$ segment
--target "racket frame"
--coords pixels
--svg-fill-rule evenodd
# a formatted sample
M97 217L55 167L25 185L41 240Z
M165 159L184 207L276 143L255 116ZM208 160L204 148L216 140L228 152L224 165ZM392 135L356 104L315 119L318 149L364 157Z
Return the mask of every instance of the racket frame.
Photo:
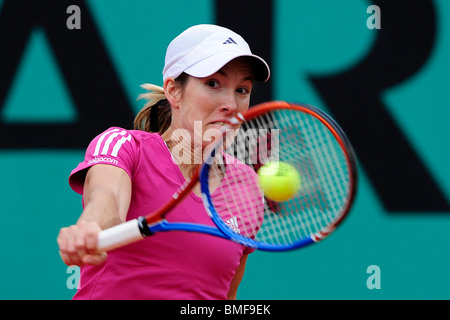
M236 117L241 123L272 111L286 109L292 109L309 114L319 120L331 133L335 138L344 152L346 161L349 169L350 179L349 196L345 206L341 212L331 224L312 234L291 244L272 244L260 242L241 235L231 230L218 214L212 201L208 183L209 179L209 172L216 152L220 150L222 144L219 140L209 154L200 170L200 180L202 196L207 213L219 229L230 239L245 246L265 251L285 251L303 247L319 241L325 238L335 230L349 213L355 197L357 186L357 170L356 157L352 147L346 135L336 122L324 112L313 106L306 104L289 103L284 101L270 101L251 108L245 115L240 114ZM222 129L228 129L232 127L224 128Z

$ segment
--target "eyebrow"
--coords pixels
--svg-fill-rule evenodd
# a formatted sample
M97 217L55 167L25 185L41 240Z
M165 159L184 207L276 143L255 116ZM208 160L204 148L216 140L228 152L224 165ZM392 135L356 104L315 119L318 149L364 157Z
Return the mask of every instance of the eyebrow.
M254 77L255 76L247 76L240 80L243 81L251 81L253 82L255 80ZM216 72L216 73L220 74L226 77L229 74L226 72L222 69L221 69Z

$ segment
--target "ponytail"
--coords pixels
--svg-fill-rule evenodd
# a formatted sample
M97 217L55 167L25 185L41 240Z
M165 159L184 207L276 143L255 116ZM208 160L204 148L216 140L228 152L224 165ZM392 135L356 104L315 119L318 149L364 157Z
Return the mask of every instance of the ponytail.
M134 129L150 132L158 132L161 134L167 130L171 123L171 118L172 114L171 107L165 95L164 90L162 87L151 84L144 84L140 86L149 91L139 95L138 100L143 99L147 100L147 102L143 108L139 111L134 120Z
M172 121L172 108L165 95L164 90L162 87L151 84L144 84L140 86L149 92L138 95L138 100L143 99L147 100L147 102L143 108L139 111L134 120L134 129L150 132L157 132L162 135L170 126ZM175 79L175 81L183 94L188 78L189 78L188 74L183 72L180 76Z

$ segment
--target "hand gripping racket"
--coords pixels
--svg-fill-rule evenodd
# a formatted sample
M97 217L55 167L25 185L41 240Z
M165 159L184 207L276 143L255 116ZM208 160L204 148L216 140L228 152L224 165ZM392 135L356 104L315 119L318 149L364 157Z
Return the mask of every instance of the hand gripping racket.
M149 236L155 233L175 230L203 233L231 240L249 247L269 251L283 251L302 247L321 240L334 231L347 215L354 200L357 182L357 172L356 159L352 148L345 134L332 118L318 109L308 105L292 104L281 101L274 101L261 104L253 107L245 114L239 114L226 125L222 127L220 137L207 148L208 152L204 156L204 163L186 183L182 185L169 202L154 213L124 223L103 231L99 234L98 251L108 251ZM257 172L261 167L268 163L285 163L293 166L300 176L300 186L295 194L287 200L278 202L264 195ZM208 213L216 227L182 222L169 222L164 218L192 189L200 180L203 202Z

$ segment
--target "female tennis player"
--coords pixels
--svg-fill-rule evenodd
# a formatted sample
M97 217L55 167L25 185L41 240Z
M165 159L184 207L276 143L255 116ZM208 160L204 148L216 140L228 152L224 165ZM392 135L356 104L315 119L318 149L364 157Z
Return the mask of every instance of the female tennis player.
M170 43L167 49L163 74L163 88L148 84L142 86L149 91L140 97L148 101L136 117L134 130L112 127L96 136L87 148L85 159L71 173L69 180L72 189L83 196L83 211L76 224L59 230L58 241L61 258L66 264L81 266L80 287L73 299L235 299L238 286L243 276L247 257L252 250L234 242L206 235L186 232L172 232L156 234L141 241L101 254L96 253L97 238L100 231L155 210L169 200L173 194L191 175L196 164L200 163L203 151L211 140L207 133L211 129L218 129L231 117L248 109L254 81L267 81L271 71L263 59L253 54L243 38L229 29L213 25L198 25L187 29ZM167 219L213 225L205 211L198 185L190 195L167 215Z

